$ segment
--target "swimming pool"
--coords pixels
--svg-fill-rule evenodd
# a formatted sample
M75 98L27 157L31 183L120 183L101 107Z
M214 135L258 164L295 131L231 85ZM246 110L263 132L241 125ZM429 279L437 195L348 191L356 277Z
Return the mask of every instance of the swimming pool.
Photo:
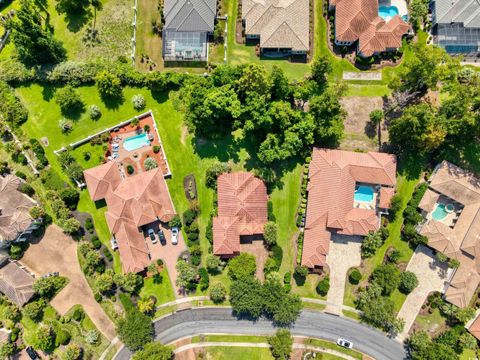
M448 204L446 205L442 203L438 203L432 214L432 218L436 220L442 220L450 213L454 210L454 208L452 204Z
M128 151L133 151L138 149L144 146L149 146L150 142L146 133L142 133L142 134L134 136L128 138L124 140L123 147Z
M355 201L364 202L371 202L374 198L374 191L372 187L368 186L361 185L356 188L354 195L354 199Z
M378 15L385 20L387 20L387 21L394 17L394 16L399 14L399 11L397 7L395 6L380 6L378 11Z

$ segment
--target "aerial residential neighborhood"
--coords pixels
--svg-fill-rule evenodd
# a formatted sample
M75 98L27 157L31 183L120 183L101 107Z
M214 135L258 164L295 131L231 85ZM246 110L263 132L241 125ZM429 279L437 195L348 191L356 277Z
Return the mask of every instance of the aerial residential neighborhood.
M0 0L0 359L119 360L261 360L354 359L471 360L480 358L480 185L480 1L469 0Z

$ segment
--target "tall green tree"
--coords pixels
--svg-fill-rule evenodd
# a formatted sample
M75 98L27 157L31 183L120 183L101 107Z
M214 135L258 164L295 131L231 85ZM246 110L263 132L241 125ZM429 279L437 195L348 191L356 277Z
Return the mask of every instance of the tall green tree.
M288 79L281 68L276 65L274 65L271 72L269 76L269 81L271 85L271 96L272 100L284 100L289 101L293 94L293 90L290 84Z
M43 24L39 8L35 4L34 0L21 0L19 9L13 19L9 20L8 27L12 29L12 40L15 46L16 51L21 62L27 65L33 65L56 64L66 59L66 51L61 42L55 39L51 31L46 29L46 24Z
M145 345L143 349L137 352L133 355L132 360L171 360L173 357L173 352L171 348L163 345L158 342L150 342Z
M284 360L288 360L292 351L293 339L289 330L287 329L279 329L274 336L268 337L268 342L271 346L271 350L272 354L275 359Z

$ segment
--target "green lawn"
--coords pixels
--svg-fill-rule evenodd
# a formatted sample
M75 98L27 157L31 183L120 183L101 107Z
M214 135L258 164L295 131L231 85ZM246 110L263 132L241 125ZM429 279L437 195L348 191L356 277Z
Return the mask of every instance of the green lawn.
M274 359L271 354L270 349L266 348L258 348L236 347L209 347L205 348L206 358L210 360L222 360L226 359L231 360L272 360Z
M388 87L387 85L383 85L373 84L365 85L353 84L349 83L347 92L347 96L358 96L367 97L382 96L387 96L391 95L392 91Z
M140 297L145 297L154 296L157 300L156 305L158 305L173 301L175 300L174 290L169 278L167 269L165 267L160 274L161 276L161 282L155 284L152 277L144 280L144 285L140 293Z
M196 336L191 339L191 343L206 342L240 342L261 343L267 343L267 336L243 335L202 335L200 336Z
M292 292L299 294L301 297L321 299L325 300L326 298L319 295L316 290L317 285L320 280L320 276L316 274L309 274L306 279L305 284L298 286L294 278L292 281Z
M424 330L432 334L435 334L444 329L446 325L446 318L441 315L439 309L434 309L432 314L422 315L420 314L416 316L415 323L421 328L419 329Z

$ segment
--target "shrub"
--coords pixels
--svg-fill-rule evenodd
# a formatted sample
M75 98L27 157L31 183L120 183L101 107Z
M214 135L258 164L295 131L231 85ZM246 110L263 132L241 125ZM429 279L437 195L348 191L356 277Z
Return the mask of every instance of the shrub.
M200 277L200 288L202 291L207 289L209 286L209 276L207 270L204 268L200 268L198 271L198 273Z
M133 166L129 164L129 165L126 166L127 173L130 175L134 173L134 168Z
M161 147L157 145L154 145L153 148L153 152L155 153L159 153L161 149Z
M172 219L173 220L170 220L168 224L170 228L175 227L180 228L182 227L182 223L179 215L175 215Z
M145 345L142 350L138 351L133 355L132 360L170 360L174 358L174 355L171 347L165 346L158 342L150 342Z
M277 240L278 227L276 223L269 221L264 226L264 234L263 236L265 241L268 246L272 246L276 244Z
M67 331L59 327L56 332L55 341L55 346L57 347L61 345L65 345L68 344L71 338L71 334Z
M206 183L207 187L214 188L216 188L216 181L219 175L223 173L227 173L231 171L231 166L227 163L217 162L213 164L206 170Z
M54 340L55 334L51 326L43 324L37 328L37 329L35 333L36 343L36 347L40 349L41 350L48 352L52 350L54 346Z
M64 189L60 191L59 195L62 200L69 209L74 210L78 207L77 206L79 199L79 193L74 189L70 187Z
M99 341L100 335L98 331L94 329L89 331L88 332L85 337L86 342L90 344L95 344Z
M3 313L3 317L8 320L9 320L15 324L21 320L22 316L22 315L19 308L15 305L14 304L10 304L4 309Z
M113 261L113 256L109 250L109 249L105 247L105 248L102 249L102 251L104 255L109 261Z
M219 272L219 269L221 264L221 260L219 257L212 254L208 254L206 258L206 265L207 269L210 273L215 274Z
M77 307L74 311L72 315L73 320L77 321L78 322L82 321L85 315L85 314L82 308Z
M9 254L11 258L11 259L16 260L20 259L23 255L24 251L23 247L18 245L12 244L9 249Z
M101 111L99 107L95 105L91 105L89 108L89 115L90 119L95 120L99 120L102 115Z
M383 245L384 241L384 240L379 232L374 232L370 231L368 235L364 237L361 247L361 252L362 258L369 258L375 255L377 249Z
M101 302L103 298L101 294L100 293L96 293L94 294L94 298L97 302Z
M32 196L35 194L35 189L34 191L33 187L26 183L21 183L18 187L18 191L19 191L31 197Z
M385 264L381 265L374 269L371 276L371 282L377 284L382 290L382 294L387 296L391 294L398 286L400 282L400 273L398 269L392 264Z
M354 285L358 284L362 278L362 276L359 270L357 269L353 269L350 273L349 278L349 282Z
M24 180L28 179L27 178L27 177L24 173L20 171L16 171L15 173L15 177L16 176Z
M64 118L62 118L61 120L60 118L58 125L62 131L63 132L67 133L73 129L73 122Z
M197 216L197 212L195 210L191 209L188 209L182 214L183 222L186 226L190 226L193 223Z
M330 285L329 284L329 278L328 276L319 281L316 288L317 293L322 296L326 296L329 290Z
M26 304L23 309L23 315L27 316L28 317L34 321L37 322L41 321L43 316L44 310L46 306L46 302L42 299L40 299L40 300Z
M102 71L97 74L95 78L96 84L100 94L103 97L107 97L113 98L118 97L122 97L122 87L120 79L115 75L106 71Z
M395 219L396 216L400 210L402 205L402 199L400 195L399 194L395 194L391 199L389 212L392 219Z
M148 133L150 130L150 126L147 124L145 124L143 128L146 133Z
M227 291L225 287L222 283L218 282L217 282L213 284L212 285L209 292L210 299L215 303L220 303L224 301L226 297Z
M279 329L274 336L268 337L268 342L271 346L271 353L275 359L289 359L292 351L293 339L289 330L287 329Z
M284 275L284 283L286 284L290 284L291 280L291 274L290 272L286 272Z
M308 274L308 268L306 266L302 266L298 265L295 269L295 275L299 276L297 277L301 277L305 278Z
M144 96L140 94L139 94L132 96L132 103L135 110L139 111L144 109L146 105L146 102Z
M413 272L409 271L405 271L400 274L400 280L399 287L398 287L401 292L405 294L408 294L414 290L418 285L418 280L416 276Z
M144 166L146 171L148 171L154 169L158 167L158 164L156 160L152 158L148 157L144 162Z
M67 281L67 279L63 277L59 276L52 276L52 277L36 279L33 286L33 290L38 294L43 297L49 298L53 297L56 293L64 287Z
M279 269L276 262L274 258L270 257L266 260L264 267L264 274L267 274L278 271Z
M254 256L250 254L246 253L241 253L240 255L230 260L228 266L228 273L230 277L234 280L238 280L247 278L251 277L255 274L256 268L256 260Z
M73 344L70 344L66 347L62 357L63 360L78 360L81 358L82 354L82 350L77 344L71 343Z

